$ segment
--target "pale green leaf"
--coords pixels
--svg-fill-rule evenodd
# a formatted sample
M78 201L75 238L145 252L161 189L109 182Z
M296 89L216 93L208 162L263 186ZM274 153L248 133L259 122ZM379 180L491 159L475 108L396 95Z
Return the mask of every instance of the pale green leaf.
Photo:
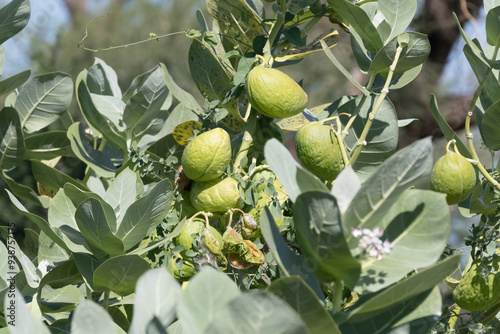
M22 125L15 109L11 107L4 107L0 112L0 166L2 170L8 171L20 165L24 159L23 157L25 152L25 145L23 136Z
M28 23L31 13L31 9L29 0L13 0L8 4L0 9L0 44L2 44L25 28Z

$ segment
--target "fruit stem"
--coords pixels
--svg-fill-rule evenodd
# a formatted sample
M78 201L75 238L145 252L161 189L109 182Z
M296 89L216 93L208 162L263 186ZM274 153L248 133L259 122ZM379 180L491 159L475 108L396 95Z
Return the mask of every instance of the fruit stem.
M354 113L354 115L350 118L343 131L342 132L342 139L344 139L347 135L349 130L364 104L367 98L370 94L364 94ZM366 86L366 90L370 91L376 77L376 75L372 74Z
M453 330L455 326L459 316L460 310L461 312L461 307L455 304L455 306L452 312L452 316L450 318L448 323L449 327L449 329L451 329Z
M347 152L341 133L342 126L339 118L337 116L336 120L337 126L337 132L335 132L341 151L342 156L344 164L345 167L349 162L349 159L347 153Z
M108 311L109 305L110 290L106 290L104 293L104 304L103 306L106 311Z
M281 7L280 12L275 14L276 19L271 28L271 32L270 32L268 40L266 42L264 49L264 57L267 63L272 67L273 61L274 63L274 58L272 54L272 47L285 20L286 8L286 1L284 0L280 2Z
M387 78L383 88L367 120L365 126L361 135L358 139L356 146L349 162L350 165L354 165L358 158L363 148L366 144L366 139L374 119L380 108L389 91L389 86L391 82L396 66L403 48L399 45L396 50L393 63L391 64Z
M257 112L250 112L245 129L243 135L242 142L240 146L239 150L234 163L234 172L241 172L242 167L241 164L242 159L246 156L251 145L253 141L253 135L255 131L257 123Z
M343 284L342 280L335 280L334 283L334 298L332 302L333 304L333 311L336 312L340 312L341 310L342 303L343 297L343 288L344 284Z
M492 72L492 66L490 65L484 75L479 85L474 94L472 101L471 101L465 122L465 133L470 152L472 156L473 162L472 162L489 182L499 190L500 190L500 184L492 177L479 160L479 158L475 149L473 141L473 135L470 129L470 124L474 109L481 92L489 76ZM493 54L491 63L495 62L499 49L500 45L496 45Z
M447 153L450 152L450 148L451 144L455 144L457 142L455 141L457 140L453 139L449 141L448 142L446 146L446 151Z

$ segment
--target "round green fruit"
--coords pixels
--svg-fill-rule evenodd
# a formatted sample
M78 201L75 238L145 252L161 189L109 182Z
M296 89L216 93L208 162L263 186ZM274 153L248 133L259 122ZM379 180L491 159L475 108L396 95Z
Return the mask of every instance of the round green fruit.
M263 115L273 118L285 118L293 116L303 111L307 103L308 98L305 92L294 80L284 73L275 69L265 67L261 65L253 68L248 74L246 81L248 99L254 108Z
M172 258L171 257L167 263L167 271L168 271L177 279L183 281L187 280L191 277L196 273L196 269L195 264L189 261L183 260L182 269L182 273L176 265L176 259Z
M344 167L344 163L341 152L341 149L337 138L330 127L319 122L311 122L302 126L297 132L295 140L295 147L297 155L301 163L311 172L322 180L330 181L334 180Z
M216 128L199 135L190 141L183 152L181 160L184 172L189 179L196 181L203 182L215 179L221 176L225 171L231 159L231 146L229 134L223 128Z
M481 276L477 271L478 267L478 263L473 263L467 273L463 276L458 285L453 291L453 297L457 305L464 309L472 311L483 311L492 307L500 301L500 274L498 260L492 264L495 271L490 273L486 278Z
M217 179L206 182L194 182L191 188L190 195L191 203L196 210L201 211L210 212L217 216L217 214L222 214L233 208L241 208L244 203L240 195L238 188L238 181L229 177L221 180Z
M473 192L476 182L476 174L474 169L470 162L459 154L452 151L448 152L435 163L431 174L430 189L439 192L446 194L446 198L448 205L456 204L466 199Z
M181 232L177 240L176 244L184 246L184 251L181 253L185 253L185 251L192 249L193 245L193 239L192 235L194 234L198 235L203 229L206 225L205 220L198 218L191 220L187 220L181 231ZM209 226L209 232L222 247L222 236L213 226Z

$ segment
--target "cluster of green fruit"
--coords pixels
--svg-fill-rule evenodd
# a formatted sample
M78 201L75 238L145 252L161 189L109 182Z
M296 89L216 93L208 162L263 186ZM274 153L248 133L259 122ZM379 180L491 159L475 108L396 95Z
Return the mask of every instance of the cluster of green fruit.
M267 68L262 64L253 68L247 76L247 94L252 107L264 115L273 118L285 118L294 116L302 112L307 104L308 98L304 90L290 77L277 69ZM320 122L309 122L301 127L297 132L295 140L295 147L298 158L305 168L321 179L327 181L333 181L344 167L346 162L342 158L340 143L334 132L333 128Z

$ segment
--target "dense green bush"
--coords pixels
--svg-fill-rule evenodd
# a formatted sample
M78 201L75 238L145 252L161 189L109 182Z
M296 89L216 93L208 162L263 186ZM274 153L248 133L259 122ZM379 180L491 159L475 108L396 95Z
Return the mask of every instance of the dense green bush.
M486 2L488 49L461 32L466 42L465 53L480 83L467 114L465 144L459 139L440 115L435 97L430 98L433 114L449 143L447 150L464 156L477 172L476 187L459 206L464 217L481 216L480 224L472 227L466 244L472 249L468 266L470 290L459 285L461 255L446 246L451 226L446 195L424 188L433 168L432 141L428 137L397 151L399 129L414 120L399 120L388 95L416 78L430 52L427 36L407 29L416 12L416 0L388 0L351 2L346 0L277 1L265 7L260 0L207 0L209 20L198 10L199 28L185 31L192 44L187 56L192 77L205 100L203 107L190 93L178 86L163 63L136 77L123 92L112 67L99 58L75 78L59 71L30 77L29 70L0 81L0 94L9 94L0 115L0 165L12 206L37 227L20 246L15 239L16 222L2 229L0 280L0 333L101 333L408 333L494 331L500 301L496 295L498 221L498 169L487 170L477 157L470 130L470 118L475 112L483 141L492 153L500 149L500 85L498 77L498 50L500 46L500 3ZM248 102L249 96L261 112L282 117L281 105L300 106L307 98L293 99L302 90L281 73L271 78L261 70L249 81L246 74L258 66L276 68L292 65L314 52L323 52L336 68L364 94L344 97L325 105L311 106L297 115L277 120L263 115ZM323 123L320 148L309 143L302 153L326 167L343 168L325 181L301 166L283 144L284 131L296 131L309 122ZM307 33L323 17L350 33L352 51L361 71L369 75L368 83L358 83L334 56L338 32L326 31L311 41ZM30 16L29 0L14 0L0 10L0 44L23 29ZM471 304L444 306L438 285L444 281L465 296L488 301L487 308L459 311ZM28 160L38 189L17 183L8 175ZM72 159L87 166L81 181L59 170L59 162ZM67 109L74 98L79 105L82 122L72 120ZM26 209L25 203L41 207L47 214L35 214ZM62 116L71 119L69 126L53 127ZM216 128L229 135L208 136L203 134ZM336 155L326 151L328 140L335 143ZM194 169L196 181L187 178Z

